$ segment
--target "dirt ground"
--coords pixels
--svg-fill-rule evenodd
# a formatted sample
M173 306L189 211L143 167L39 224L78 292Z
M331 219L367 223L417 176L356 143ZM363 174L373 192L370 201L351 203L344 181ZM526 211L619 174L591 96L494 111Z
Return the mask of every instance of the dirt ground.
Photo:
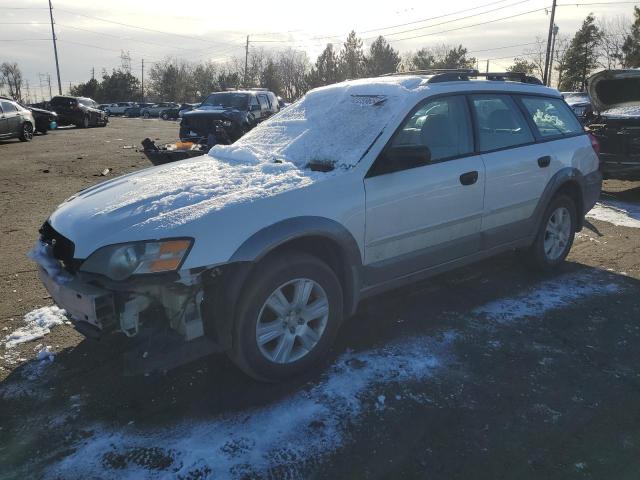
M263 385L242 376L221 354L161 374L125 378L118 368L119 341L89 342L67 325L55 327L45 338L0 351L0 479L42 478L224 478L635 479L640 478L640 279L640 230L591 219L576 240L567 263L554 275L533 275L509 254L368 300L343 326L333 355L325 368L286 385ZM52 303L26 254L36 240L38 228L55 207L74 192L111 177L151 165L136 149L145 136L163 142L176 139L176 122L114 118L107 128L61 129L27 143L0 141L0 276L0 339L23 324L24 314ZM602 198L640 205L640 182L606 181ZM53 362L35 360L37 345L52 345Z

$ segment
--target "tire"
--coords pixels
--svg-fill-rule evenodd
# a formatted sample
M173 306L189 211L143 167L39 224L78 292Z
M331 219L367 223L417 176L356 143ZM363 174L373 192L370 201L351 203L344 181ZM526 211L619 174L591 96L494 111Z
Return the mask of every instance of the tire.
M105 110L105 114L108 116L112 115L111 114L110 110Z
M343 296L341 284L332 269L318 258L304 253L289 252L285 255L277 255L263 261L249 279L239 299L233 334L233 346L228 355L236 365L248 375L260 381L280 381L293 377L322 364L327 357L343 317ZM259 344L258 329L259 324L270 339ZM296 305L295 299L296 291L301 293L303 300ZM277 306L280 313L267 303Z
M90 120L88 115L85 115L83 118L81 123L76 126L79 128L88 128L89 126L89 120Z
M575 203L571 198L565 195L556 195L546 209L533 245L523 253L525 262L533 269L546 272L554 270L566 259L574 240L577 222L577 211Z
M167 113L165 112L164 112L161 114L161 118L166 121L169 120L169 117Z
M143 118L148 119L150 118L150 115L148 111L145 111L143 114Z
M33 139L34 131L33 125L29 122L28 121L23 123L21 132L18 138L19 138L20 141L25 142L31 141Z

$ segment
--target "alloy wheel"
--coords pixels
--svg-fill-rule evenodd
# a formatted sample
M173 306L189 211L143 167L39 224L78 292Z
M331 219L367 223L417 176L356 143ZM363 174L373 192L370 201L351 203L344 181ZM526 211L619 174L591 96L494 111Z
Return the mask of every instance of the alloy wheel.
M545 254L549 260L554 261L561 257L567 247L570 239L571 227L571 215L566 207L558 207L550 216L546 227L544 239L544 250Z
M260 351L265 358L274 363L286 364L295 362L303 357L313 350L320 341L326 328L329 315L329 302L327 294L317 282L307 278L299 278L290 281L280 286L272 292L264 303L259 313L256 325L256 341Z

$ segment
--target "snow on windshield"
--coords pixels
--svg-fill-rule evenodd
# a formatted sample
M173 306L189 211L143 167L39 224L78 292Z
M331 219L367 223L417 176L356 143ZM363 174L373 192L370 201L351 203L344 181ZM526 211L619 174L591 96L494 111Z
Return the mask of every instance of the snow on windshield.
M399 81L369 80L365 82L350 82L322 88L313 91L269 120L260 125L232 145L214 147L209 154L213 157L252 163L281 161L292 163L303 169L311 163L330 164L337 167L350 167L355 165L402 105L402 93L407 91Z

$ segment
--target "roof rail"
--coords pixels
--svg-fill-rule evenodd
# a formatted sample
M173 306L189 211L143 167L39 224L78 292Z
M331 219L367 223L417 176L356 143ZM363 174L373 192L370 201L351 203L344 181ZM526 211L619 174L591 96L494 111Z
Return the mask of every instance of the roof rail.
M425 70L416 70L392 73L381 75L383 77L409 75L429 75L430 77L426 83L438 83L452 81L465 81L471 78L484 77L488 80L497 81L514 81L531 84L542 85L544 84L536 77L520 72L480 72L476 69L429 69Z

